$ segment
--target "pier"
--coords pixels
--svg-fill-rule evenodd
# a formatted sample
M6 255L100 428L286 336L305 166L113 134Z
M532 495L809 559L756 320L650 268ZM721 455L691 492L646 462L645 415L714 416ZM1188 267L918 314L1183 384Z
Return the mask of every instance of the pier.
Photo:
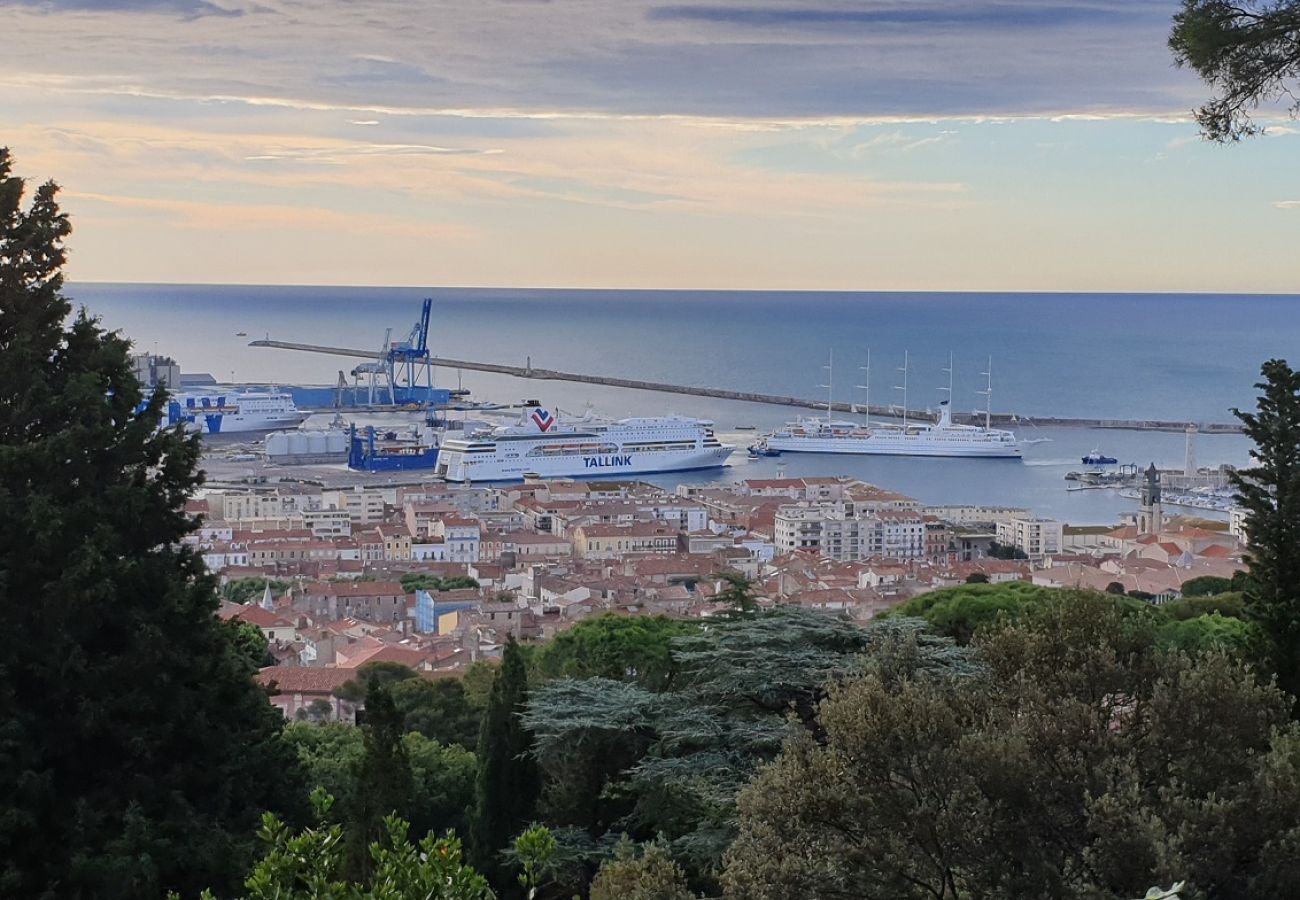
M527 365L518 366L436 357L429 357L433 366L485 372L526 379L594 384L622 388L818 410L825 410L828 403L807 398L686 385L680 385L608 376L566 372ZM1184 432L1190 422L1144 419L1117 419L1023 416L1010 413L992 413L990 423L1004 428L1030 424L1040 427L1066 427L1152 431ZM385 353L265 339L251 341L248 346L301 351L363 359L385 359ZM903 411L896 407L872 405L867 411L859 404L836 402L831 405L832 411L853 414L867 413L880 418L903 418ZM1196 423L1201 434L1221 434L1242 433L1239 423ZM952 412L952 421L967 424L983 423L983 414ZM932 410L907 410L907 419L930 420L935 416Z

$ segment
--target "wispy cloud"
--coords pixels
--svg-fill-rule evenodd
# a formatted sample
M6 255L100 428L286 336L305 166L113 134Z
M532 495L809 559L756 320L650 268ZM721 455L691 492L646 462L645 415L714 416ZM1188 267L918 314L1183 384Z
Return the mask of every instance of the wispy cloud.
M1300 209L1300 200L1283 200L1281 201L1277 201L1273 204L1276 208L1283 209Z

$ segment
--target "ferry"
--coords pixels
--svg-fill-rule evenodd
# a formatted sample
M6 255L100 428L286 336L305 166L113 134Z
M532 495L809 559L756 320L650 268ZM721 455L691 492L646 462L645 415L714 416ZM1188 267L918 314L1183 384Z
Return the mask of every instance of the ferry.
M532 473L543 477L606 476L657 473L722 467L735 448L718 441L711 421L677 416L633 418L613 420L589 414L579 417L561 417L538 405L525 404L518 422L443 440L435 472L450 482L481 482L515 480Z
M272 391L268 392L190 393L178 395L169 400L164 423L167 427L183 423L187 430L207 435L259 432L264 432L297 427L310 415L306 412L298 411L290 393Z
M909 421L906 400L907 354L900 370L903 376L902 423L858 422L833 419L831 415L833 404L829 397L833 359L825 368L828 372L828 397L826 418L801 418L762 437L756 445L756 451L770 450L792 452L943 457L1022 458L1022 445L1012 431L990 428L991 414L986 404L984 426L952 423L948 398L940 403L936 422ZM948 365L949 386L945 389L951 399L952 383L952 360ZM988 388L980 393L991 397L991 364L990 360ZM868 364L861 368L869 374L870 363L868 355ZM869 401L863 408L869 411Z

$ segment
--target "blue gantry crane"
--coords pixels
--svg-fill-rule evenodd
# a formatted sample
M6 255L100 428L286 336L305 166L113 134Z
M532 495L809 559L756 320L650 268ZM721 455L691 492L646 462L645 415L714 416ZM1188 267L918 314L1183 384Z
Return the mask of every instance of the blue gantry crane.
M432 299L427 297L423 302L420 319L413 325L407 339L401 342L391 342L391 328L386 332L383 343L373 362L362 363L352 370L354 382L354 403L362 376L368 379L368 402L372 405L387 392L389 404L426 404L433 398L433 372L432 359L428 346L428 333L431 319Z
M414 324L405 342L392 345L387 356L391 373L396 372L398 383L404 384L407 390L407 402L424 402L433 388L432 362L427 342L431 318L432 298L424 298L420 319Z

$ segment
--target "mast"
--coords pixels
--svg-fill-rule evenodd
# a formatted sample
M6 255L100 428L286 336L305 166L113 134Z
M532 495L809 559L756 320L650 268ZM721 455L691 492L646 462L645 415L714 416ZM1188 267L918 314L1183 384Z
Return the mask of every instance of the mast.
M870 351L868 348L865 365L859 368L864 372L864 383L857 386L864 391L864 426L869 426L870 404Z
M905 350L905 357L903 366L897 370L902 373L902 386L895 386L895 390L901 390L903 397L903 411L902 420L903 428L907 428L907 415L908 411L907 402L907 383L909 356L909 352Z
M832 418L833 410L833 347L829 352L828 363L824 368L827 372L827 383L819 386L826 388L828 392L827 413L827 418L828 422Z
M989 430L991 423L991 403L992 387L991 383L992 363L991 355L988 359L988 370L980 374L986 375L986 389L976 392L985 397L985 431Z
M948 363L946 368L941 369L942 372L946 372L948 376L948 383L947 387L941 387L937 389L941 392L946 392L946 399L951 410L954 383L953 378L954 364L953 355L950 351Z

